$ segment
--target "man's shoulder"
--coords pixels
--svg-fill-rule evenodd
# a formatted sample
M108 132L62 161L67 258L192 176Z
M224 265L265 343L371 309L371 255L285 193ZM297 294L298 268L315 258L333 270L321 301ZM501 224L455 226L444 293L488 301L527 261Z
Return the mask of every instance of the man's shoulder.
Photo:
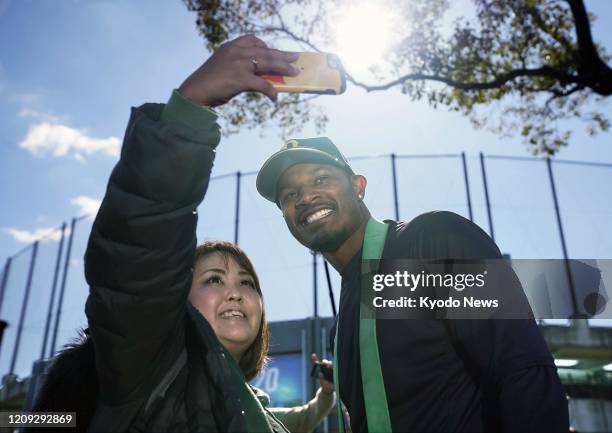
M420 230L437 231L447 229L452 229L464 226L471 226L478 227L474 223L460 215L450 211L436 210L421 214L408 221L397 221L395 227L396 231L400 236L406 232Z
M494 258L500 255L499 250L491 238L477 225L468 219L451 211L432 211L418 215L409 221L391 222L394 232L389 238L391 250L408 257L437 257L441 255L451 257L485 257Z

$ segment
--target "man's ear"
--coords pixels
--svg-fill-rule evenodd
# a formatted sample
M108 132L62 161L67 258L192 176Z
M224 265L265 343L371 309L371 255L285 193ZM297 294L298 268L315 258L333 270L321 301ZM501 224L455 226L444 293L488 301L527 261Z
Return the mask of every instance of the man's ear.
M364 176L360 175L353 175L351 180L354 192L358 196L361 201L364 197L367 184L367 180Z

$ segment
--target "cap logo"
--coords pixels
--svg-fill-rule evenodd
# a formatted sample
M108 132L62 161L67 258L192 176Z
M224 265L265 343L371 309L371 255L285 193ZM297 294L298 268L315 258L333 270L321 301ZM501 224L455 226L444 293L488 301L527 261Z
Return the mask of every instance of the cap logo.
M299 143L297 140L293 139L288 141L281 147L281 150L285 150L299 147Z

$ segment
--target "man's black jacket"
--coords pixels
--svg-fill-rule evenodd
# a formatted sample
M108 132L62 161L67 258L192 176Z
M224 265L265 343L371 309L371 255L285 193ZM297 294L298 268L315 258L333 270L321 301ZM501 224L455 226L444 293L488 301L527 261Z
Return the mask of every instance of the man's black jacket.
M551 356L534 320L509 319L505 320L418 320L378 319L377 335L383 376L393 432L448 431L476 432L493 431L568 431L569 426L567 402ZM407 223L386 222L390 224L382 259L461 258L488 259L502 258L499 250L492 240L475 224L451 212L431 212L420 216ZM342 271L342 292L340 302L341 328L339 333L340 385L341 398L350 411L352 432L366 432L367 426L362 388L359 342L359 315L361 250ZM331 343L336 334L333 329Z

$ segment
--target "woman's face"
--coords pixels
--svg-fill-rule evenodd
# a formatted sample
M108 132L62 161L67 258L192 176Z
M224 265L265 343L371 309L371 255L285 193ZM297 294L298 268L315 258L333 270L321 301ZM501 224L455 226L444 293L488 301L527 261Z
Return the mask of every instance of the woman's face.
M244 353L254 341L259 331L263 309L262 300L256 289L253 277L229 255L227 261L221 253L210 253L199 259L195 266L189 300L203 315L211 325L218 338L223 345L238 362Z

